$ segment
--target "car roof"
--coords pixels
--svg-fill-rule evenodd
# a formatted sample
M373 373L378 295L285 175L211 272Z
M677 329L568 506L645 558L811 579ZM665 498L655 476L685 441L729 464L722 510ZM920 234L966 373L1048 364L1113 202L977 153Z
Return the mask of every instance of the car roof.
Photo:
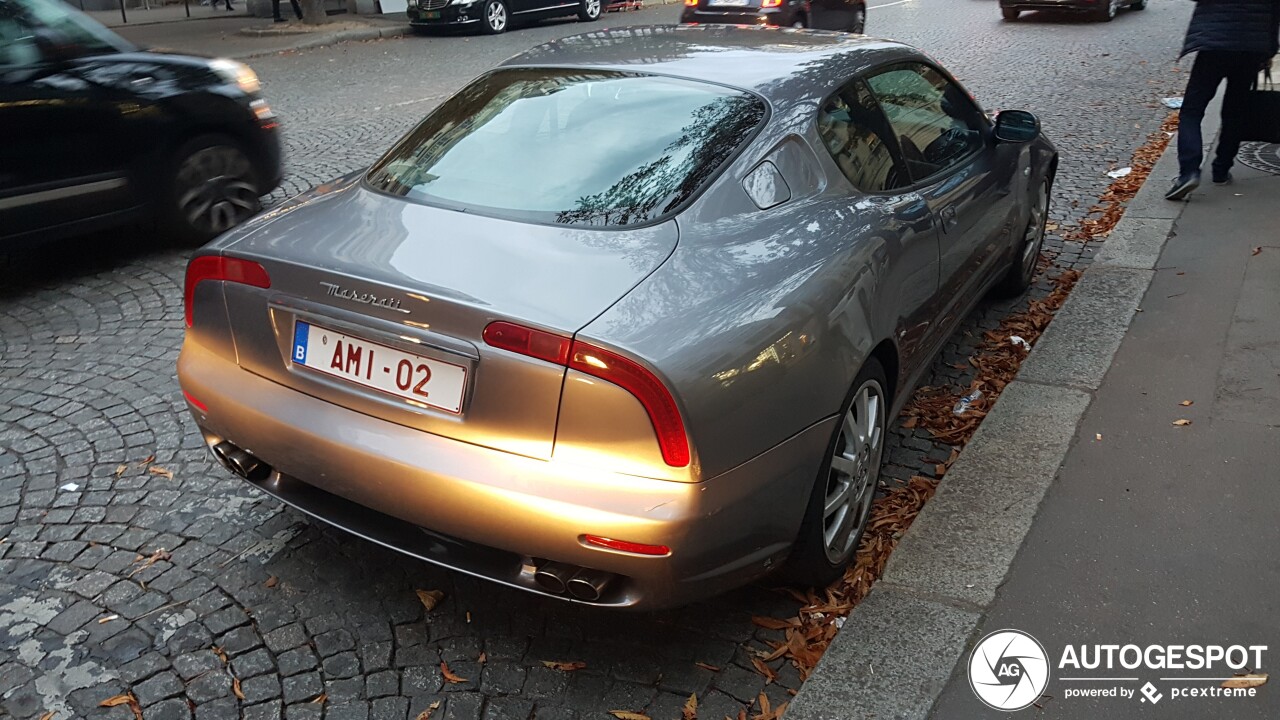
M920 51L901 43L845 33L784 28L718 25L677 25L612 28L570 36L535 47L506 61L503 66L536 66L601 69L659 74L718 83L756 92L772 101L801 98L842 84L849 76L887 62L925 58Z

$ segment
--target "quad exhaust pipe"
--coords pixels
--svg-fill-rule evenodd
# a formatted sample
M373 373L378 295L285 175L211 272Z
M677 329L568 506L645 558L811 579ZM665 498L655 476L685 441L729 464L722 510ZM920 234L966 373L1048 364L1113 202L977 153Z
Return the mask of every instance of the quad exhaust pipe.
M535 572L534 579L542 589L553 594L562 595L567 593L580 600L591 602L597 602L617 575L604 571L579 567L557 562L546 562Z
M219 460L236 474L244 479L252 481L259 481L265 479L271 472L271 467L249 453L228 442L224 441L214 446L212 450Z

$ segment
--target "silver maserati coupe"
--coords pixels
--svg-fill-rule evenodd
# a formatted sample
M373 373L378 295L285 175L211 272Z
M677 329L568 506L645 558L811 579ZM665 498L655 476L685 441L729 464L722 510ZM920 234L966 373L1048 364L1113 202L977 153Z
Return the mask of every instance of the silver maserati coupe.
M777 570L802 583L828 583L844 569L858 545L876 490L888 425L941 345L984 294L1023 292L1035 273L1058 156L1033 114L1013 109L988 115L953 77L926 54L901 44L831 31L683 25L598 31L540 45L478 78L433 111L369 169L318 188L220 237L190 260L185 284L186 335L178 366L181 386L206 443L220 462L257 488L329 524L424 560L547 596L611 607L660 608L704 598Z

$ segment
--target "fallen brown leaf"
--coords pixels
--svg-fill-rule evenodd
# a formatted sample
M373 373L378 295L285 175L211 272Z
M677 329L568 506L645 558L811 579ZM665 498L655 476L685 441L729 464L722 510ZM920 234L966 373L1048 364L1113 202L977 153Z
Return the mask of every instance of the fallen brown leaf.
M126 704L135 701L135 696L131 693L125 693L108 698L99 703L99 707L113 707Z
M433 590L427 591L419 589L414 591L421 602L428 612L433 611L444 598L444 593L439 590Z
M1186 418L1182 419L1175 420L1172 424L1176 426L1182 427L1191 425L1192 421Z
M41 715L40 720L52 720L55 715L55 711L48 711Z
M111 621L119 618L119 615L113 614L102 617L97 620L98 624L104 624Z
M430 720L431 716L440 706L440 701L438 700L433 702L424 710L416 716L415 720Z
M156 457L153 453L139 463L139 467L146 467L152 463L156 461Z
M1178 403L1182 406L1190 406L1194 404L1192 400L1185 400Z
M445 661L442 661L440 666L444 679L450 683L458 684L468 682L468 679L459 676L452 672Z
M720 672L721 668L704 662L695 662L696 666L709 671L714 672Z
M1251 254L1254 256L1258 255L1262 252L1262 248L1263 247L1259 246L1258 247L1254 247L1254 248Z
M153 475L165 477L167 479L173 479L175 473L159 466L148 466L148 472Z
M697 713L698 703L696 693L695 694L691 694L682 709L682 716L681 720L697 720Z
M214 653L221 661L225 666L229 661L228 656L224 650L219 646L212 646L211 649Z
M752 664L757 672L766 678L766 684L776 681L778 676L776 672L758 658L752 657Z
M122 476L127 469L127 464L121 464L117 466L114 474L118 478Z
M241 688L241 683L239 678L233 677L232 680L232 689L235 696L239 699L243 701L246 697Z
M651 720L651 717L639 713L621 710L614 710L609 713L619 720Z
M265 588L273 588L277 586L278 582L277 576L271 575L264 583Z
M1238 676L1224 681L1221 685L1222 688L1236 688L1234 689L1259 687L1266 684L1269 678L1268 673L1254 673Z
M327 700L327 693L322 692L317 696L311 700L310 699L310 704L324 704Z
M586 662L576 661L541 661L546 668L568 672L576 671L587 667Z
M760 627L771 630L783 630L792 627L798 626L799 622L795 618L787 619L782 619L760 616L752 616L752 622Z
M484 665L487 661L487 653L482 651L477 658L477 662Z

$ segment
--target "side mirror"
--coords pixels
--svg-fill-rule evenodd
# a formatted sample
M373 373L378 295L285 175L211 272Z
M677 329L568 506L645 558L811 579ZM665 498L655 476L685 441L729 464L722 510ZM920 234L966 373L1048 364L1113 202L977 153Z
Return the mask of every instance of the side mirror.
M1040 123L1036 115L1030 112L1019 110L1005 110L996 114L994 134L999 141L1013 143L1025 143L1036 139L1040 134Z

